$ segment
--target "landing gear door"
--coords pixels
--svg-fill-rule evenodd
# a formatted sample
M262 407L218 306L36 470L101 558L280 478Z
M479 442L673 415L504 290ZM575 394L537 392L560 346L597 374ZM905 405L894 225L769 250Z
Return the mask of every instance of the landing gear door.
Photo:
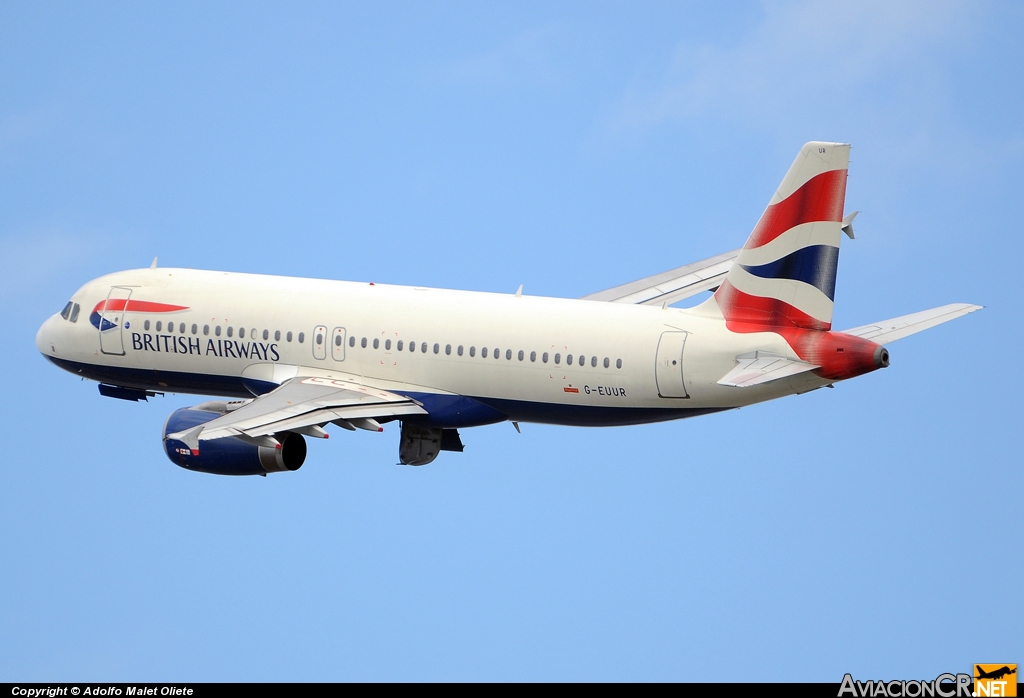
M658 346L656 364L656 379L660 398L689 398L684 384L683 367L683 354L687 333L679 331L662 333Z
M326 359L326 354L327 334L325 326L316 326L313 332L312 345L313 355L315 359L322 360Z
M124 355L122 335L122 329L125 313L131 293L131 289L123 287L112 287L106 300L98 311L98 325L101 353L115 355Z
M346 330L342 327L335 327L332 333L331 346L332 356L333 360L340 362L345 360L345 348Z

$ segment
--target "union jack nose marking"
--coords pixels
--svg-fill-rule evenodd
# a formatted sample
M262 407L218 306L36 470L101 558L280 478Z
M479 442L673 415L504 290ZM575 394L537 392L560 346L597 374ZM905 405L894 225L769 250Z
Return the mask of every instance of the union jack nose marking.
M89 316L90 323L102 332L115 328L119 325L103 317L102 313L108 311L112 312L163 313L175 312L190 309L185 306L130 299L108 299L98 302Z

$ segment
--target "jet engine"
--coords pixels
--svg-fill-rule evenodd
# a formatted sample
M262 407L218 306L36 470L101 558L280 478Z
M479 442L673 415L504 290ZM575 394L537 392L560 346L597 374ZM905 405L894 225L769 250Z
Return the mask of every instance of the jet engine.
M169 434L185 431L221 416L228 410L229 403L210 402L193 407L179 409L172 413L166 422L163 433L164 448L170 460L177 465L189 470L224 475L265 475L269 472L295 471L301 467L305 459L307 448L303 435L285 431L274 438L280 443L276 448L254 444L237 437L230 437L202 441L198 455L194 455L187 445L180 441L168 438Z

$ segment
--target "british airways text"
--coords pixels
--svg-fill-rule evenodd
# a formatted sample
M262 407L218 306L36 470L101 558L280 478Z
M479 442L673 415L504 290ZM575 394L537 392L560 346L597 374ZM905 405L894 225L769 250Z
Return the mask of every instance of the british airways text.
M265 343L253 341L244 341L207 338L204 352L201 338L175 335L140 333L132 332L132 345L134 350L196 355L212 355L224 358L235 358L256 359L264 361L279 361L280 357L276 343Z

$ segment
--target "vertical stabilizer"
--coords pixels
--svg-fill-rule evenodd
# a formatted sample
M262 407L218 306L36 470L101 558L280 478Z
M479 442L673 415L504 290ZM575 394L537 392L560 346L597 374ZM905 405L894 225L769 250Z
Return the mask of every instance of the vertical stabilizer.
M729 325L782 326L829 331L831 325L850 148L849 143L809 142L803 146L714 297L715 302Z

